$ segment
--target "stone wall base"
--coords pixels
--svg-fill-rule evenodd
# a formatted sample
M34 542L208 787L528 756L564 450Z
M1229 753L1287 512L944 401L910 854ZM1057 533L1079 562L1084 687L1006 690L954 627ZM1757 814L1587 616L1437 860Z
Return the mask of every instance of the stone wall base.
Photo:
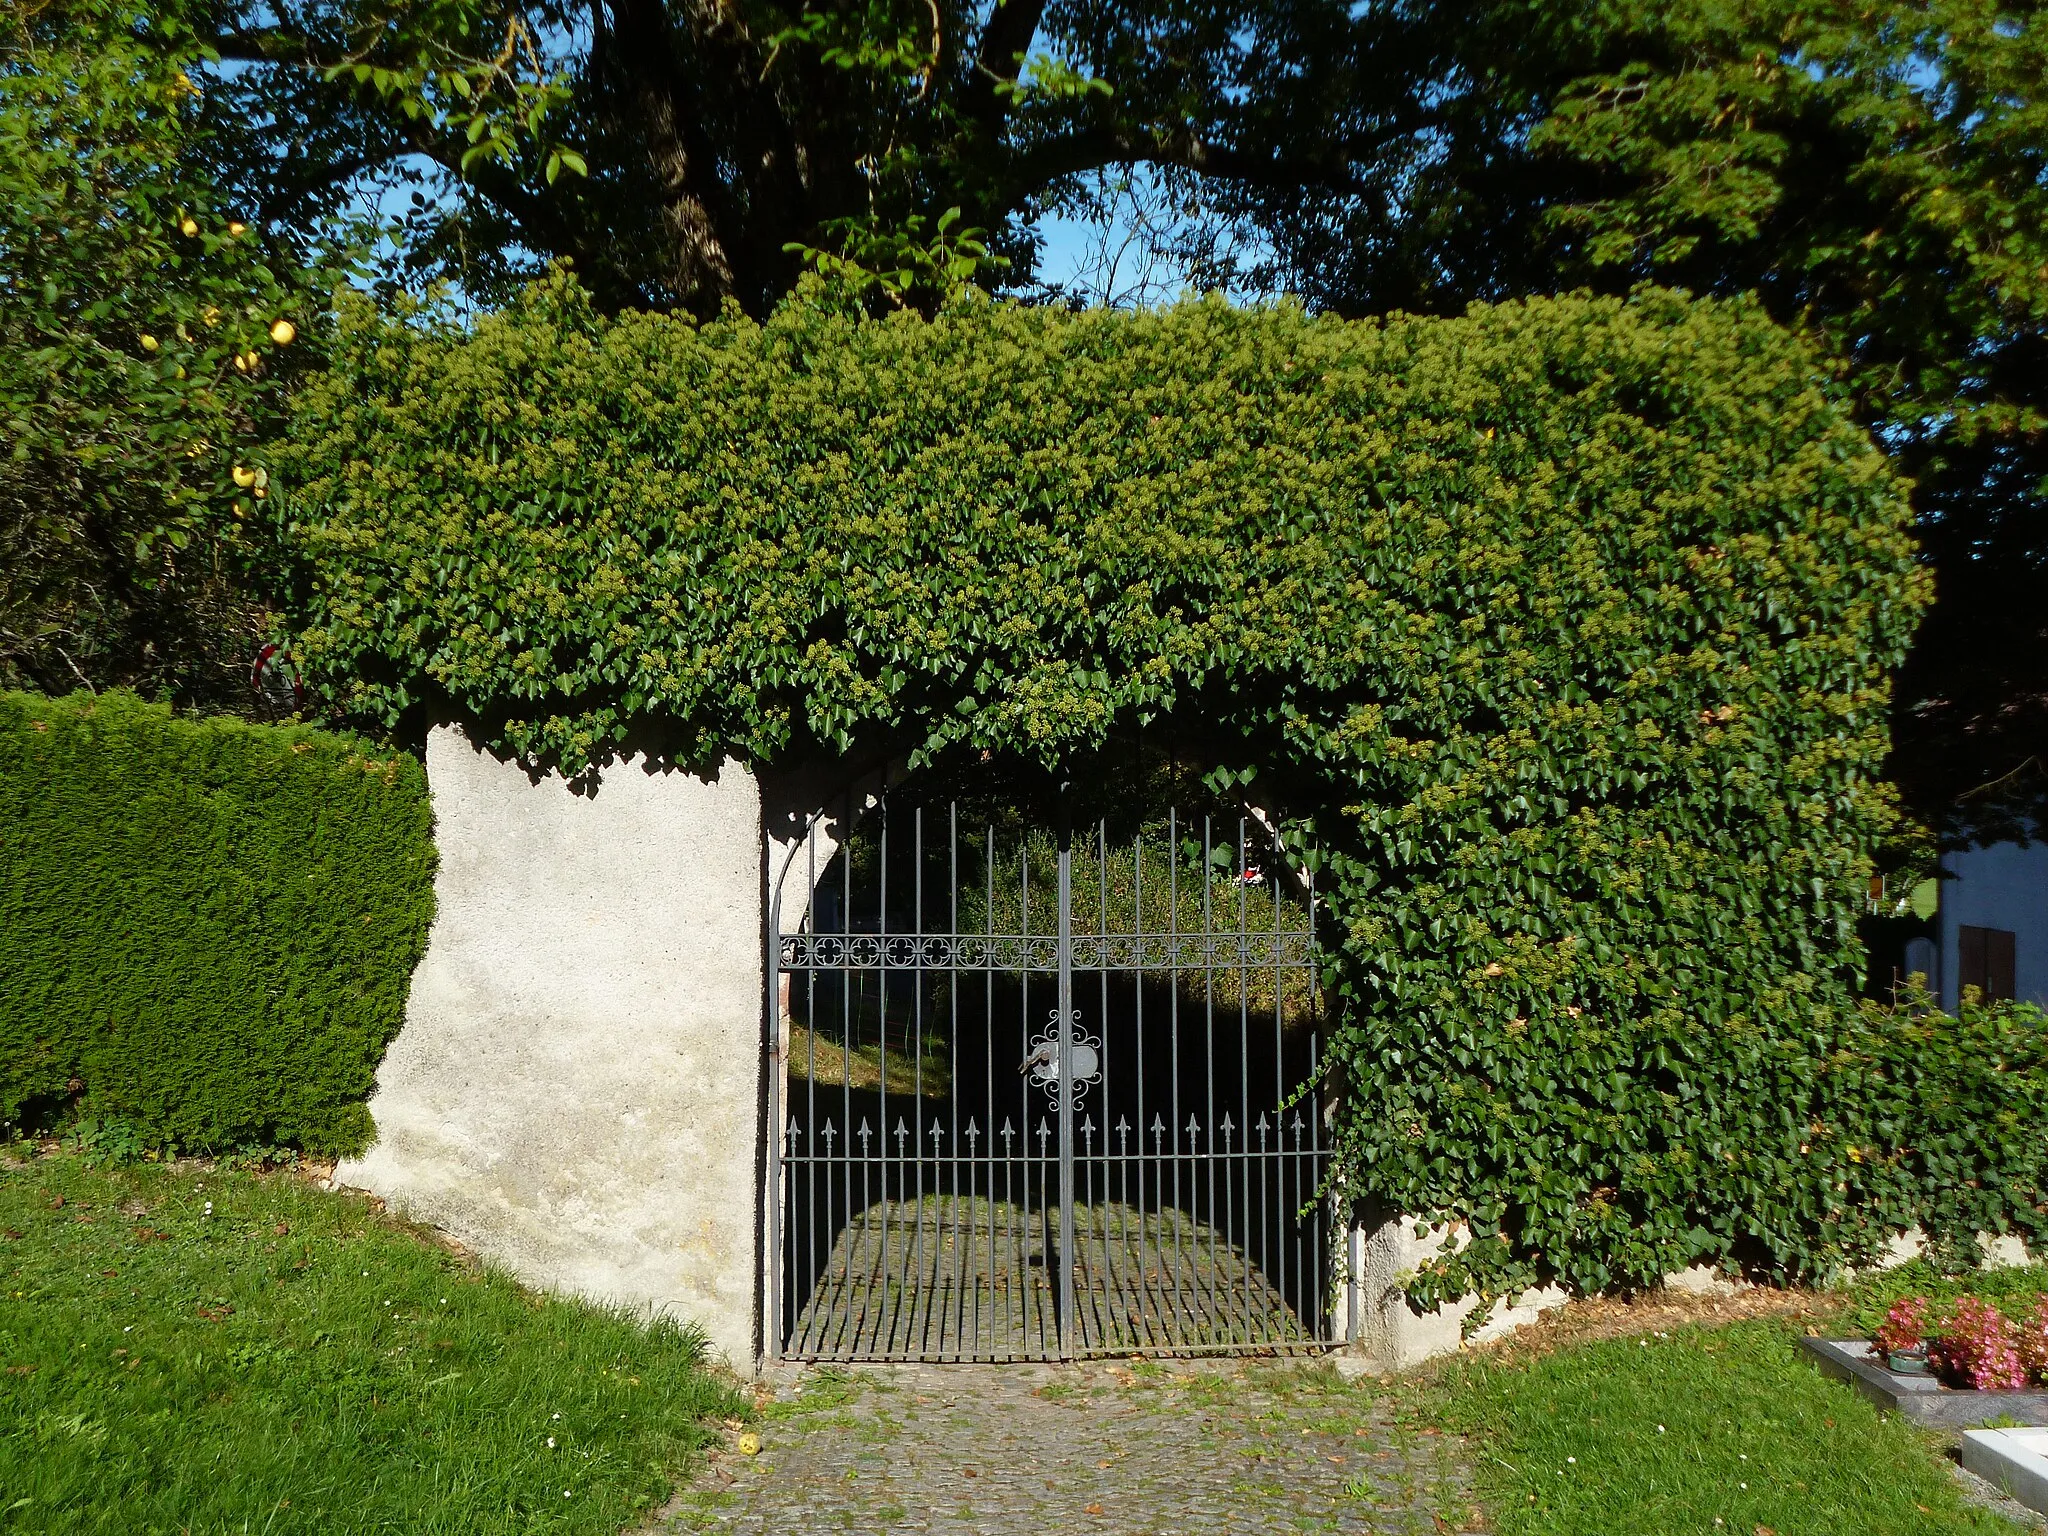
M1396 1373L1474 1345L1502 1338L1571 1300L1568 1292L1553 1283L1497 1301L1468 1337L1464 1328L1480 1302L1474 1296L1424 1314L1412 1310L1403 1293L1403 1284L1450 1242L1464 1242L1464 1232L1436 1225L1418 1237L1416 1218L1401 1217L1352 1231L1346 1315L1338 1320L1352 1327L1351 1340L1342 1352L1353 1369L1380 1374ZM1712 1268L1701 1264L1665 1277L1667 1289L1691 1295L1733 1294L1743 1287ZM2019 1266L2030 1261L2025 1244L2015 1236L1990 1237L1982 1235L1987 1268ZM1897 1236L1875 1269L1890 1268L1919 1256L1925 1246L1925 1236L1917 1227Z

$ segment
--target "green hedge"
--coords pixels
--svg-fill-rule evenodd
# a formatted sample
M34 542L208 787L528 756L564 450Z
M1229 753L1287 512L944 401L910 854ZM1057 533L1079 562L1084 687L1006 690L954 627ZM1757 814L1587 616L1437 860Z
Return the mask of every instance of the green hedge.
M2017 1233L2041 1257L2048 1242L2048 1212L2041 1197L2048 1188L2048 1020L2031 1004L1977 1005L1973 988L1955 1017L1942 1015L1924 995L1895 1010L1866 1004L1827 1063L1821 1094L1806 1128L1806 1147L1832 1139L1839 1149L1807 1153L1840 1173L1837 1199L1883 1211L1887 1228L1922 1225L1940 1253L1960 1268L1976 1267L1979 1234Z
M923 757L1080 762L1128 727L1158 720L1251 780L1254 800L1308 823L1330 912L1345 1188L1392 1210L1467 1221L1480 1241L1417 1279L1415 1296L1511 1291L1553 1276L1587 1290L1642 1283L1699 1261L1805 1276L1869 1256L1896 1224L1940 1212L1959 1167L1905 1154L1920 1121L1814 1136L1847 1061L1898 1071L1854 1001L1869 854L1886 825L1886 686L1925 601L1904 493L1800 346L1752 305L1646 290L1625 301L1580 296L1365 323L1203 302L1149 314L1064 313L963 300L935 317L876 320L814 286L765 322L599 314L561 277L471 327L344 312L334 370L301 396L270 508L294 571L297 650L333 705L382 730L449 713L503 749L574 771L649 741L696 761L808 758L864 741ZM2039 1224L2039 1167L2003 1131L1959 1152L1990 1230ZM1893 1186L1860 1184L1864 1136L1887 1137Z
M396 1032L432 911L433 852L423 771L414 759L324 731L183 718L123 693L55 699L0 692L0 1122L73 1103L81 1113L126 1120L149 1141L200 1150L263 1142L340 1152L360 1146L371 1128L364 1104L385 1046Z

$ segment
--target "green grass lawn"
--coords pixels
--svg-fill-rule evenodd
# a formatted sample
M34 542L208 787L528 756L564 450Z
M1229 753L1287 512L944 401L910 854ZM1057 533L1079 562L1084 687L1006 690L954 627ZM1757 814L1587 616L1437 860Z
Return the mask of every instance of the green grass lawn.
M618 1533L664 1501L720 1421L748 1411L735 1387L702 1369L700 1344L688 1331L531 1294L499 1275L480 1273L356 1199L321 1193L297 1177L189 1165L105 1169L23 1148L0 1152L0 1532L212 1536L216 1533ZM1759 1320L1450 1361L1431 1382L1397 1387L1419 1417L1465 1434L1500 1536L1912 1536L2009 1533L2017 1528L1962 1501L1933 1438L1885 1416L1807 1363L1795 1321ZM1841 1332L1865 1331L1895 1295L1961 1289L1920 1265L1875 1278L1841 1296ZM2016 1304L2048 1288L2048 1269L1979 1276L1968 1288Z
M1445 1369L1426 1401L1446 1426L1468 1433L1483 1490L1500 1536L1735 1536L1933 1536L2016 1532L2018 1526L1964 1503L1934 1438L1877 1409L1809 1364L1797 1343L1804 1325L1778 1320L1753 1321L1569 1345L1535 1358L1464 1359Z
M34 1157L23 1148L0 1163L0 1533L152 1533L603 1533L612 1536L665 1499L717 1419L743 1411L734 1390L701 1368L701 1343L689 1332L527 1292L501 1276L478 1272L353 1198L323 1194L297 1177L186 1166L94 1171L72 1155Z

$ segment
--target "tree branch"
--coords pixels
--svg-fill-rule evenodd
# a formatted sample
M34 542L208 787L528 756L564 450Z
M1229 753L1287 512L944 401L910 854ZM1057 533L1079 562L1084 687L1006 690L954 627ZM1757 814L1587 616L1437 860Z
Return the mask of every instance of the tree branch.
M1027 54L1042 21L1046 0L999 0L976 46L967 107L968 113L986 133L993 135L1008 109L1008 100L996 90L999 84L1014 84L1019 75L1023 56Z
M217 34L206 41L223 62L283 65L291 67L324 70L332 62L316 59L305 38L274 28Z
M411 153L409 146L395 142L386 153L348 156L310 168L312 173L287 179L280 175L273 184L281 193L255 210L258 221L265 224L291 221L299 206L313 204L320 194L332 192L364 173L402 159ZM289 164L300 164L294 160L287 160Z
M413 149L456 177L466 180L473 190L499 207L519 228L521 241L546 255L572 258L592 289L612 307L659 308L655 298L626 276L608 259L603 247L593 245L585 229L566 217L553 200L522 183L507 167L495 161L479 161L465 173L460 166L463 145L418 134L413 141Z
M1048 185L1063 177L1123 164L1167 165L1214 177L1268 186L1307 186L1364 196L1371 188L1352 171L1349 160L1259 155L1212 143L1189 128L1147 130L1126 125L1098 125L1032 146L1017 155L1008 170L1000 211L1010 213ZM1392 129L1382 139L1398 136Z
M1192 131L1182 130L1170 134L1153 136L1148 140L1126 139L1126 144L1146 146L1131 159L1175 166L1206 175L1264 185L1293 186L1319 186L1332 191L1363 193L1367 186L1355 176L1348 160L1262 156L1211 143Z

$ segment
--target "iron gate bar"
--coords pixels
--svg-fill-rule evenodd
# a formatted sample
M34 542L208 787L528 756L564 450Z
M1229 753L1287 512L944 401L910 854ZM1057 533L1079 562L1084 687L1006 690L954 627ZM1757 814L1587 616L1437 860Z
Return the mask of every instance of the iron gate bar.
M1075 1014L1073 1010L1071 908L1071 813L1068 782L1059 785L1057 858L1059 967L1056 1007L1058 1078L1060 1225L1059 1321L1061 1357L1069 1361L1075 1358L1077 1340L1074 1322L1074 1178L1073 1139Z
M816 822L805 839L810 908L796 932L781 932L782 878L771 898L767 973L775 1125L768 1156L767 1344L771 1353L822 1359L985 1359L1311 1347L1328 1340L1320 1109L1300 1110L1320 1066L1314 963L1315 892L1306 887L1296 928L1276 877L1264 934L1251 929L1253 887L1269 881L1252 863L1248 822L1240 818L1226 856L1213 818L1202 819L1200 933L1183 923L1179 812L1166 819L1166 915L1148 934L1145 829L1130 839L1130 932L1111 934L1112 850L1104 821L1094 825L1095 934L1075 934L1072 803L1063 785L1056 833L1054 934L1034 933L1032 837L1018 840L1015 932L998 932L998 870L1005 861L993 824L981 836L981 933L962 934L960 806L947 809L943 933L928 927L928 844L922 805L906 829L893 829L886 796L869 817L876 903L872 926L856 914L856 830L819 871ZM1031 1033L1033 975L1056 974L1048 1073L1018 1074L1023 1147L998 1085L1004 1022ZM1272 976L1272 1078L1254 1101L1253 970ZM791 1099L781 989L803 972L802 1108ZM962 1037L962 990L982 989L981 1104L972 1102L973 1049ZM1095 970L1096 1028L1084 1052L1074 971ZM831 972L837 971L837 1084L820 1052ZM871 973L874 978L873 1084L856 1104ZM1148 989L1165 985L1166 1039L1148 1021ZM1201 1036L1183 1053L1183 998L1201 1009ZM1217 1028L1233 1002L1216 972L1236 972L1236 1031ZM892 849L908 842L912 870L893 890ZM1238 889L1229 919L1216 901L1219 874ZM1289 977L1304 1002L1290 1046ZM1216 1081L1234 1046L1237 1094ZM902 924L890 903L907 884L913 910ZM1050 1089L1056 1132L1031 1090ZM998 988L1014 989L1018 1007L997 1012ZM1201 1070L1193 1105L1182 1100L1191 1067ZM933 1015L932 984L946 987L944 1015ZM1164 1085L1147 1046L1164 1046ZM1097 1107L1079 1101L1098 1082Z

